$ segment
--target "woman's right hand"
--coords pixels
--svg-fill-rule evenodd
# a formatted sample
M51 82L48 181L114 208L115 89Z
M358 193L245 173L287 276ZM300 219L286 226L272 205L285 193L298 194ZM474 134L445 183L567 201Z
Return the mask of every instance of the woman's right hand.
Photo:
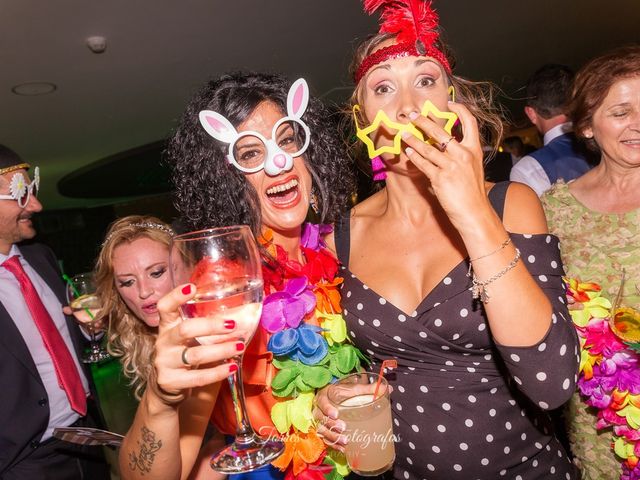
M327 394L329 386L318 391L314 399L315 407L313 411L314 418L317 424L316 431L323 439L326 444L336 450L344 452L344 446L347 442L346 436L342 434L347 426L343 421L338 419L338 410L329 400Z
M154 365L157 385L160 391L171 396L178 396L185 390L222 381L238 368L235 362L223 362L237 355L245 346L240 339L232 335L235 328L235 322L216 322L209 318L196 318L183 321L180 312L180 306L195 296L196 290L193 284L185 284L177 287L159 300L157 306L160 316L158 336L155 345ZM220 335L221 342L209 345L201 345L197 342L196 337L208 336Z

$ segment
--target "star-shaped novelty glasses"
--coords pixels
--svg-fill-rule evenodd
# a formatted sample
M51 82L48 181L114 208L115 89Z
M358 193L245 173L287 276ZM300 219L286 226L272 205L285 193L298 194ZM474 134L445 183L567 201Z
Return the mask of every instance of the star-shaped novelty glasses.
M356 135L367 147L369 157L372 159L384 153L400 154L401 150L401 133L407 131L424 142L435 143L434 139L428 138L425 140L423 133L411 123L400 123L392 121L383 110L379 110L375 117L374 121L368 127L361 129L358 123L357 117L360 111L360 105L354 105L353 109L354 119L357 131ZM426 100L421 111L422 116L427 117L431 114L433 117L445 119L446 123L443 128L449 135L458 117L455 113L440 111L430 100ZM380 127L380 124L384 124L389 131L397 130L392 145L386 145L376 149L374 141L369 135Z

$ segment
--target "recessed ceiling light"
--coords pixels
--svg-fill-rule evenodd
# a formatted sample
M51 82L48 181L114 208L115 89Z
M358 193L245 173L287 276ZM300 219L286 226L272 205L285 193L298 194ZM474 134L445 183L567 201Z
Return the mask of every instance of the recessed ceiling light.
M25 96L34 96L45 95L53 93L58 88L55 84L48 82L29 82L14 86L11 90L14 94Z

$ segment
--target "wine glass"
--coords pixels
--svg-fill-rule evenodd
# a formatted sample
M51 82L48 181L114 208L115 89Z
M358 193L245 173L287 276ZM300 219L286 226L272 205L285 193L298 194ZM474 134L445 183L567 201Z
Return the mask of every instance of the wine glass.
M90 334L90 339L89 350L82 356L81 361L84 363L98 363L110 358L109 354L102 346L100 341L96 339L95 324L95 318L101 306L96 291L95 281L92 273L81 273L71 278L64 276L67 283L66 293L68 302L75 318L80 323L84 325Z
M241 337L247 345L258 327L262 307L263 285L260 256L251 230L246 226L231 226L188 233L173 238L170 258L174 286L192 282L196 288L196 296L181 307L183 319L202 317L210 318L212 322L222 322L226 319L235 320L237 326L233 335ZM228 377L237 423L235 441L211 457L211 467L217 471L227 473L241 473L257 469L276 459L284 450L284 443L275 439L264 440L257 436L250 424L246 410L241 372L242 352L234 358L239 368ZM198 337L199 344L212 344L230 339L228 335Z

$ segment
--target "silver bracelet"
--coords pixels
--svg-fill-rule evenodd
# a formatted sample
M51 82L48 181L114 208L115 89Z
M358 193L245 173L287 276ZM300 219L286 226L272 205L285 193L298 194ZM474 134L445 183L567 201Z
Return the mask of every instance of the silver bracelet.
M513 260L503 269L488 279L484 281L478 279L473 271L471 291L473 299L480 299L481 302L485 304L489 302L490 297L488 293L487 286L504 275L509 271L514 268L520 259L521 253L517 247L516 250L516 254Z
M507 239L503 242L501 244L498 248L491 252L487 254L471 259L469 259L469 266L467 274L468 277L471 277L472 263L478 260L486 258L495 254L499 252L505 248L510 242L511 244L511 238L507 236Z

